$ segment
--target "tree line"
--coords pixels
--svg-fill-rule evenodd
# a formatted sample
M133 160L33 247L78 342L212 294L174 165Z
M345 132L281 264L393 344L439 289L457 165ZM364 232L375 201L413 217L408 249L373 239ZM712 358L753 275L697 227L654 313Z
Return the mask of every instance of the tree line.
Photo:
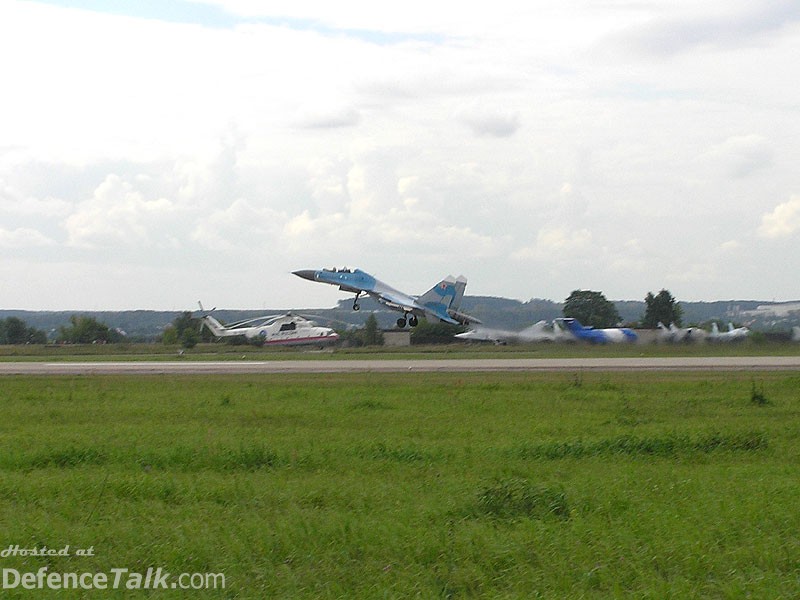
M564 316L577 319L584 325L599 328L605 328L617 326L622 320L614 304L606 298L601 292L585 290L574 290L566 300L563 309ZM679 304L668 290L663 289L656 295L649 291L645 299L645 313L637 326L646 329L655 329L660 322L666 325L673 323L677 326L682 326L682 310Z
M574 290L565 301L563 308L563 316L575 318L583 324L597 328L613 327L621 323L621 318L613 302L607 300L602 292L587 290ZM117 343L125 340L125 335L92 317L83 315L71 315L69 324L59 327L56 337L56 343L90 344L95 343ZM682 325L682 308L668 290L662 289L658 294L648 293L645 299L645 312L638 325L644 328L656 328L658 323ZM213 336L205 329L200 327L200 320L187 311L178 316L163 333L162 340L166 345L178 344L189 349L199 342L213 341ZM28 326L24 321L16 317L9 317L0 321L0 344L47 344L46 332ZM412 343L425 344L452 340L452 336L465 329L444 324L421 321L420 325L412 330ZM370 315L364 327L357 330L340 332L342 341L353 346L381 345L383 340L374 315Z

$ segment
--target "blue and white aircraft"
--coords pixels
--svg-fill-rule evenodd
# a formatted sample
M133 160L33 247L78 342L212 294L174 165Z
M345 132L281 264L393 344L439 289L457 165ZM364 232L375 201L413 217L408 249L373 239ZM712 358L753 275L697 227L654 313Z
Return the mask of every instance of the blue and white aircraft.
M593 343L608 343L635 342L638 338L637 334L632 330L628 328L612 328L596 329L590 326L584 326L580 322L573 318L561 318L556 320L556 323L565 327L567 331L577 339L587 341Z
M408 324L413 327L417 325L419 317L427 318L431 317L447 323L458 325L480 321L459 311L467 281L462 275L457 279L449 276L421 296L412 296L399 291L384 283L360 269L334 268L318 270L300 270L292 272L297 276L312 281L338 286L341 291L356 293L352 310L359 311L359 299L362 294L366 294L391 309L404 314L397 321L398 328L403 328Z
M741 341L747 338L750 332L747 327L743 327L735 328L733 324L729 322L727 331L720 332L719 327L715 321L712 325L712 329L707 338L708 341L717 342Z

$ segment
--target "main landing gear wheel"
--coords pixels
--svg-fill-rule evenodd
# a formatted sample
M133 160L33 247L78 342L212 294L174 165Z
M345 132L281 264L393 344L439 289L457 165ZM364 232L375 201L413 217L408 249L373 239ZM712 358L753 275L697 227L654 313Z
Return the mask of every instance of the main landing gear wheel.
M418 320L417 316L413 315L409 317L408 321L410 326L415 328L418 324Z
M405 328L406 324L406 319L403 317L399 318L398 318L396 323L397 323L398 328L402 329Z
M354 302L353 305L353 311L359 311L360 309L360 305L356 302Z

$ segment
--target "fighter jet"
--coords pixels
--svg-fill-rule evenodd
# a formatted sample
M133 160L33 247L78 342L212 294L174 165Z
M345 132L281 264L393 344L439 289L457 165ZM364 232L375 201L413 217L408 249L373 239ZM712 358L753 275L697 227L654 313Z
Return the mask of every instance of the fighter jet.
M335 268L318 270L299 270L292 273L307 280L338 286L341 291L355 293L353 311L360 310L359 299L362 294L366 294L391 309L403 313L403 316L397 319L397 326L402 329L408 324L413 327L417 325L419 317L427 318L431 317L450 324L465 324L480 321L459 311L467 281L462 275L456 279L451 276L447 277L421 296L412 296L399 291L384 283L360 269Z
M209 313L202 316L202 325L207 327L217 337L230 337L243 336L250 341L260 345L314 345L321 346L335 343L340 336L331 328L318 326L312 321L290 313L279 315L269 315L241 321L225 326Z
M556 320L557 324L565 326L567 331L577 339L591 342L592 343L606 343L635 342L638 338L637 334L632 330L628 328L612 328L598 329L588 326L583 326L580 322L573 318L561 318Z
M734 328L733 324L729 322L727 331L720 332L717 324L715 321L712 325L712 329L707 338L710 341L718 341L722 342L739 341L746 339L750 332L747 327Z
M558 328L554 327L550 327L546 321L542 320L532 326L518 332L480 327L473 328L466 332L455 335L456 339L467 341L491 342L497 345L549 341L555 341L564 337L564 333Z

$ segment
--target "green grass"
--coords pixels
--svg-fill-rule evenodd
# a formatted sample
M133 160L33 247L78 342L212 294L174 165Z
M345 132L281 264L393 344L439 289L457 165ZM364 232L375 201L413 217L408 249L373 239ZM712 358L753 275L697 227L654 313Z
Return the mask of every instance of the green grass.
M53 345L0 346L0 361L190 361L287 360L310 359L317 360L384 359L389 360L439 358L534 358L619 357L749 356L797 355L800 351L800 344L749 340L741 343L656 344L652 343L593 345L581 343L546 343L499 346L479 344L459 344L401 347L332 348L322 350L312 347L258 347L250 345L234 346L222 343L201 344L189 350L183 350L176 346L165 346L161 344Z
M522 373L400 375L386 374L160 377L5 377L0 379L0 546L94 548L94 557L0 557L0 567L32 572L46 564L51 572L108 572L113 568L225 573L226 590L188 593L202 598L418 598L797 597L800 593L800 479L800 373L593 373L580 374ZM123 591L77 591L52 597L137 597ZM41 593L18 589L4 592L9 597L39 597ZM185 597L179 590L153 592L153 597Z

